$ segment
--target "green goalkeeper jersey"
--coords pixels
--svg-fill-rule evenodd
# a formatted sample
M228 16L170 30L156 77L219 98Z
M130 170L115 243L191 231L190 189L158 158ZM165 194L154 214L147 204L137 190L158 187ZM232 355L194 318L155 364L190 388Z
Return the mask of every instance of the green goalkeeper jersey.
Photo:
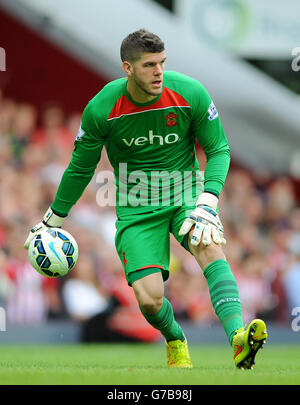
M195 152L195 141L198 140L206 155L206 167L204 175L204 191L210 192L218 196L224 184L229 167L230 157L228 142L216 108L209 94L200 82L177 72L164 71L163 92L150 102L141 104L134 101L127 90L127 78L117 79L107 84L88 104L83 112L81 126L75 141L75 145L71 161L64 173L51 208L59 215L66 216L80 197L93 176L101 155L102 149L104 145L116 179L116 204L118 214L130 209L135 211L148 210L154 203L144 204L152 196L145 191L153 186L158 193L158 206L162 203L161 198L162 186L154 174L162 173L167 176L173 173L190 174L196 182L199 166ZM139 182L139 190L143 181L145 194L140 197L141 205L131 204L124 200ZM175 184L178 180L177 176L171 176Z

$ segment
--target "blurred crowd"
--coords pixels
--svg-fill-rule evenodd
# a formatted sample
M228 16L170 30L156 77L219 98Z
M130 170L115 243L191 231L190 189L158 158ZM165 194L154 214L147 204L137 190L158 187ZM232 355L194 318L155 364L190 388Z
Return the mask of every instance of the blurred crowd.
M80 124L81 112L66 116L62 107L56 103L50 103L37 112L33 105L18 103L0 94L0 306L5 307L8 324L41 324L55 319L72 320L84 324L84 339L88 341L98 331L98 340L117 340L120 336L126 339L152 341L159 339L160 335L145 321L140 312L131 288L127 286L120 261L114 246L115 220L115 207L99 207L96 196L99 188L96 178L92 180L79 201L73 208L64 226L77 240L80 250L78 263L68 276L58 279L52 279L41 276L31 268L23 244L31 227L40 221L42 216L52 202L62 175L71 158L74 140ZM300 306L300 207L296 197L293 181L287 177L275 178L264 172L253 173L234 165L230 169L220 200L220 214L225 230L227 242L225 253L238 283L245 323L255 316L285 324L290 322L292 308ZM171 276L165 284L166 295L172 304L177 319L200 323L214 323L218 321L212 307L205 279L194 258L183 249L171 235ZM112 170L104 151L97 170ZM205 160L203 152L198 148L198 158L202 165ZM100 321L106 326L101 329L97 326Z

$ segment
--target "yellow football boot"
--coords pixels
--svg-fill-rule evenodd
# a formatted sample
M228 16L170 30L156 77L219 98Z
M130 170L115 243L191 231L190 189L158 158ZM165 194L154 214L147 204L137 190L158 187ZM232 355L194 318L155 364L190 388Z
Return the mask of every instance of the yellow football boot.
M188 347L187 341L186 338L183 342L180 340L176 340L167 342L165 341L166 345L167 355L167 363L169 368L192 368L193 366L191 362Z
M259 349L261 349L268 335L266 326L263 320L258 319L254 319L249 325L247 329L243 328L239 329L234 336L232 341L233 353L234 361L237 368L244 369L252 369L255 363L254 359Z

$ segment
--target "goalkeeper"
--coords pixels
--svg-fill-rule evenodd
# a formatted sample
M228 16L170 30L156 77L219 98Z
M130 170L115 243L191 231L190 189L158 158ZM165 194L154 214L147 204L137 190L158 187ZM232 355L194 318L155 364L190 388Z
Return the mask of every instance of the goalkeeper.
M126 36L121 45L122 66L127 77L111 81L90 101L84 110L71 161L64 173L54 200L41 222L31 230L25 244L26 249L35 233L45 227L61 227L70 210L80 197L93 176L101 155L102 148L105 147L116 177L117 197L116 248L123 266L128 283L133 289L142 314L151 325L161 331L166 343L168 367L192 368L186 337L182 329L174 318L172 306L164 295L164 282L169 276L170 244L170 231L178 242L194 256L202 270L207 281L212 304L232 347L235 365L240 368L252 368L255 356L267 337L266 326L262 320L253 320L246 329L243 323L241 306L237 284L221 247L225 242L224 231L218 213L218 200L229 169L230 155L228 143L217 110L206 89L196 80L173 71L164 71L166 56L164 44L158 36L142 29ZM199 165L195 155L195 140L203 147L207 160L203 181L204 189L199 193ZM171 176L168 201L165 197L166 187L157 182L151 175L154 170ZM190 173L190 185L177 188L179 178L186 178ZM138 183L140 200L132 199ZM136 178L139 182L128 182L129 178ZM182 199L182 195L189 191L189 197Z

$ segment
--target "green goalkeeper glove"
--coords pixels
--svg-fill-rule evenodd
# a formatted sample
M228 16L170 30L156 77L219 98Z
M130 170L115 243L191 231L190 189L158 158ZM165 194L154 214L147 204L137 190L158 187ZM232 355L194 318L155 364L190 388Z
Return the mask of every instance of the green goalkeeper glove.
M44 229L46 229L54 227L60 228L62 225L65 219L65 217L61 217L54 213L52 209L50 207L45 214L42 221L33 227L29 233L29 234L25 242L24 247L26 249L28 249L31 241L37 233Z
M219 245L227 243L224 234L224 229L216 209L217 208L218 198L212 194L204 192L199 197L196 204L196 208L183 223L179 232L179 235L186 235L191 229L194 224L195 228L192 235L191 244L195 246L199 245L201 238L203 245L208 246L212 240Z

